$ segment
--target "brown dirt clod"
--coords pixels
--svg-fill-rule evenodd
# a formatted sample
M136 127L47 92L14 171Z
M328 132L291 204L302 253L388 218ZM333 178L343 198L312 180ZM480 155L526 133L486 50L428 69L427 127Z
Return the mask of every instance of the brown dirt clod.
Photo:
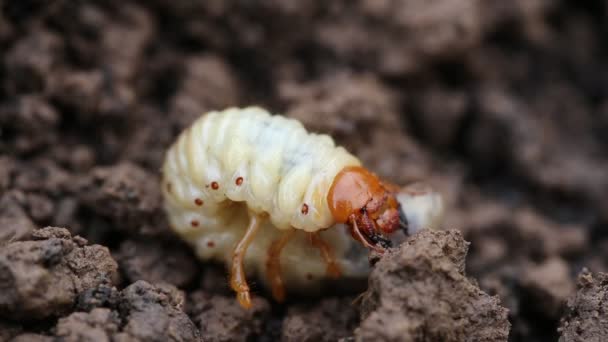
M593 274L587 270L583 270L579 275L577 284L578 292L568 300L568 309L565 316L562 318L559 330L561 334L559 341L562 342L603 341L608 340L608 318L605 316L608 311L608 300L606 300L608 293L608 274L604 273Z
M342 298L330 298L322 300L319 304L304 306L295 306L290 308L283 322L281 341L299 341L306 342L323 341L337 341L341 339L351 337L352 333L358 322L358 315L357 308L352 297L346 297Z
M105 308L97 308L89 312L75 312L68 316L60 319L55 329L55 335L63 341L69 342L86 341L107 341L111 340L111 336L115 334L119 330L120 324L120 320L117 313Z
M111 308L97 307L88 312L75 312L68 316L60 319L53 331L55 336L64 341L117 341L121 342L134 341L200 341L199 333L195 326L182 309L184 300L183 294L173 286L167 285L155 286L144 281L139 281L132 284L120 292L118 300L112 303L108 302L103 303Z
M183 312L184 296L182 292L170 285L152 285L144 281L138 281L121 291L121 301L119 307L120 314L125 319L122 332L115 338L120 341L127 341L131 340L140 341L200 341L199 331L187 315Z
M172 243L162 243L158 241L142 240L126 240L121 244L118 252L115 256L128 281L133 282L140 280L144 280L151 283L168 283L178 287L182 287L190 283L195 278L197 267L197 260L190 254L186 252L188 247L180 244Z
M111 257L107 248L99 245L86 245L87 241L79 237L73 237L65 228L48 227L43 229L33 231L32 240L11 242L0 249L0 315L6 318L13 319L33 320L56 316L66 312L73 307L79 293L103 283L113 283L117 277L117 264Z
M369 288L362 299L362 323L355 333L356 339L362 341L439 341L507 341L510 325L507 319L508 310L501 306L498 298L487 295L466 277L464 270L468 243L464 241L460 232L455 230L447 231L423 231L413 236L398 248L384 256L375 266L369 278Z
M5 192L0 198L0 246L10 241L20 240L28 236L36 227L21 205L20 197L23 201L23 193L16 191L14 192Z
M546 315L554 319L558 319L561 314L569 296L573 294L575 289L574 283L570 278L568 266L564 260L557 258L552 258L539 265L532 266L525 269L525 273L522 276L522 284L523 290L531 301L538 304Z
M167 226L163 213L160 189L160 180L157 174L153 174L134 164L126 162L108 167L99 167L92 170L83 182L79 193L83 204L95 212L111 220L116 228L134 234L154 235L162 233Z
M264 299L258 296L254 297L252 301L252 307L248 310L243 309L233 297L226 297L219 295L212 295L199 291L192 294L189 300L190 306L188 311L193 320L200 329L201 336L204 341L226 342L231 341L247 341L262 334L265 320L269 317L270 309L269 303Z

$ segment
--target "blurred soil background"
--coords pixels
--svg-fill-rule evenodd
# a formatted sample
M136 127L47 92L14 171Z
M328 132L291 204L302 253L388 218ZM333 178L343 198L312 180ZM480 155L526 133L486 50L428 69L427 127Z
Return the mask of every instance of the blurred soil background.
M199 341L447 340L573 341L608 340L608 267L608 1L538 0L409 0L305 1L287 0L167 1L0 0L0 341ZM282 305L273 302L258 287L253 310L241 311L227 287L224 268L200 263L185 245L172 236L164 217L158 184L163 153L178 133L205 111L254 104L302 121L309 130L328 133L357 156L372 170L397 184L425 180L444 193L447 209L443 232L425 232L412 237L405 245L376 264L366 295L332 293L312 300L295 298Z

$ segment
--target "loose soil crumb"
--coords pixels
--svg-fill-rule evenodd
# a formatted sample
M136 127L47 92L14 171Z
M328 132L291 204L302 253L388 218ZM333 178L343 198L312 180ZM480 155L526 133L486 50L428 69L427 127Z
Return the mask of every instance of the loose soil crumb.
M490 296L482 291L464 275L465 259L469 244L463 240L461 233L455 230L448 231L423 231L413 236L396 250L392 251L377 262L369 278L369 288L362 300L362 323L356 331L356 339L363 341L437 341L507 341L510 325L507 319L508 310L501 306L498 298Z
M55 335L63 341L108 341L118 332L120 325L120 320L117 313L105 308L97 308L88 313L82 312L76 312L66 317L59 320L55 330Z
M29 153L41 148L48 144L54 144L58 141L56 128L59 119L57 111L42 97L35 95L25 95L15 99L11 102L0 105L0 125L9 129L14 130L19 138L14 140L11 144L4 146L5 142L0 142L0 152L4 149L19 153ZM44 81L43 77L40 81Z
M0 316L8 319L23 320L31 320L57 316L67 312L73 307L79 293L103 283L113 283L117 278L117 264L111 257L107 248L99 245L86 246L87 241L77 236L73 238L65 228L48 227L32 232L32 240L12 242L0 249L0 290Z
M168 228L163 213L160 191L160 180L157 174L153 174L131 163L123 163L110 167L102 167L93 169L83 183L79 192L83 204L98 214L109 219L116 228L132 234L141 234L152 235L161 233Z
M85 290L79 296L77 300L76 311L90 311L95 308L102 307L117 308L121 300L120 291L114 286L102 283L96 287Z
M566 301L575 291L575 286L573 282L570 278L568 266L564 260L557 258L553 258L546 261L542 264L527 268L522 277L522 284L524 295L528 297L527 300L538 304L546 315L554 319L558 319L563 311Z
M196 259L192 255L187 252L190 248L177 243L162 243L152 240L126 240L121 245L117 254L115 255L121 269L129 282L134 282L138 280L144 280L151 283L168 283L178 287L182 287L191 283L196 275L197 267Z
M17 336L12 339L11 338L11 342L53 342L55 339L52 337L39 334L29 333L25 333Z
M0 321L0 341L8 341L13 337L17 335L21 332L22 328L19 325L11 323L4 321Z
M13 192L5 192L0 198L0 227L2 227L0 231L0 246L11 241L21 240L28 236L35 228L35 225L22 207L20 202L23 202L23 194L17 191Z
M172 286L168 285L155 286L143 281L139 281L132 284L123 290L116 301L96 303L108 307L96 307L89 311L75 312L66 317L59 319L56 326L51 331L54 337L66 342L93 341L200 341L199 332L189 318L182 310L184 300L183 293Z
M270 307L268 302L264 299L258 296L254 297L252 301L252 308L248 310L243 309L238 303L233 296L228 297L211 295L200 291L192 294L189 300L189 307L188 311L193 320L200 329L202 340L207 341L247 341L255 338L264 332L264 322L268 319L270 312Z
M352 337L352 333L358 322L358 315L357 308L352 297L347 297L343 298L328 298L315 305L290 307L283 322L281 341L300 341L304 342L327 341L337 341L345 338Z
M187 315L183 312L184 296L182 292L170 285L161 285L155 286L143 281L137 281L122 291L119 311L124 319L121 333L116 337L117 340L152 341L198 341L200 337L197 328Z
M176 123L176 132L179 132L188 126L203 113L212 110L222 110L226 107L233 106L238 103L239 93L237 82L230 66L217 56L208 55L190 57L185 63L183 73L183 78L181 82L181 86L171 100L170 118L172 122Z
M579 275L577 284L578 292L568 300L568 309L566 315L562 319L559 330L561 335L559 342L590 341L604 341L608 339L608 318L605 313L608 312L608 300L606 300L608 293L608 274L604 273L593 274L587 270L583 270L583 272Z

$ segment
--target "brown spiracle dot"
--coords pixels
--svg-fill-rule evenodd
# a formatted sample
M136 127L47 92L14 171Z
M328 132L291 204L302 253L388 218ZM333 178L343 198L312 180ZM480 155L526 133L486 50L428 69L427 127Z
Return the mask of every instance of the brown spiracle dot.
M196 198L194 201L194 203L198 206L202 206L204 202L200 198Z
M218 183L214 181L214 182L211 183L211 186L213 190L215 190L219 189L219 185Z
M241 186L243 182L243 177L238 177L235 182L235 183L237 186Z
M208 246L206 247L213 248L215 245L216 244L212 241L208 241L206 245Z
M193 227L198 227L199 223L197 220L193 220L192 219L191 224Z
M307 214L309 209L307 204L303 204L301 209L301 213L305 215Z

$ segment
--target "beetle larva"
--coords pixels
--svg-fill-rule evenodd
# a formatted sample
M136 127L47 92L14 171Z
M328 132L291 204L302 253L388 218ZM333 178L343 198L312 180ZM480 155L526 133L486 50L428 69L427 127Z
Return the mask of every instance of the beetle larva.
M383 182L375 175L361 166L360 161L341 147L336 146L329 136L308 133L298 121L271 115L261 108L249 107L205 114L182 133L167 153L164 164L162 189L169 221L174 230L195 247L199 258L226 261L231 271L231 286L237 293L237 298L243 307L250 307L250 294L244 270L255 271L270 285L274 297L281 301L284 296L284 286L294 290L315 288L327 276L365 277L369 269L363 246L382 252L390 243L390 238L400 231L406 234L422 226L435 224L442 212L441 198L430 190L418 187L414 190Z

